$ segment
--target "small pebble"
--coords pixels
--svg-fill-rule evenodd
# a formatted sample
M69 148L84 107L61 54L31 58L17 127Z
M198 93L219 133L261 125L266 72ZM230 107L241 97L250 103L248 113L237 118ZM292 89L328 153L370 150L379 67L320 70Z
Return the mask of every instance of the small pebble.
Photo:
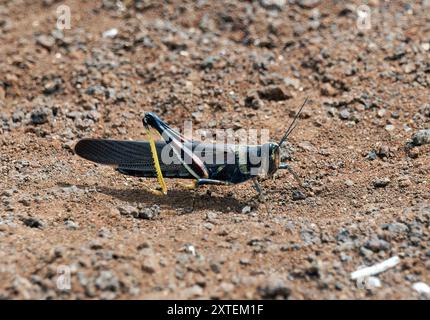
M366 248L367 248L374 252L384 251L389 249L390 248L390 244L386 241L378 238L374 238L376 239L372 239L366 242Z
M31 228L35 228L42 229L44 226L43 222L40 220L35 218L29 217L22 219L22 220L25 226L27 226Z
M102 33L103 38L115 38L118 34L118 29L114 28L108 30L104 32L103 31L103 35Z
M346 180L345 183L346 186L351 187L355 184L354 183L352 180Z
M375 151L374 152L373 150L369 152L367 156L368 161L369 160L373 160L377 159L377 155Z
M266 299L287 299L291 293L291 290L285 283L282 279L274 277L271 277L264 283L260 285L257 289L257 291L261 297L261 298Z
M139 212L138 217L144 219L155 219L160 213L160 208L158 205L154 204L153 206L149 208L145 208Z
M46 110L42 109L44 110L34 110L31 114L31 120L32 124L36 125L40 125L48 122L49 120L48 114Z
M41 35L36 38L36 43L41 46L47 49L51 49L55 44L55 40L52 36L48 35Z
M393 131L395 128L395 126L391 124L389 124L385 126L385 130L388 131Z
M350 113L347 109L343 109L339 114L339 117L343 120L348 120L350 117Z
M412 185L412 184L411 180L407 177L400 177L398 180L398 184L400 188L406 188Z
M299 190L294 190L292 193L292 199L293 201L297 201L306 199L306 195L302 192Z
M381 287L381 282L379 278L371 276L366 279L366 289L372 289Z
M415 146L421 146L426 144L430 144L430 129L425 129L427 130L421 130L415 133L412 137L412 145Z
M251 208L250 206L246 206L242 208L242 212L243 214L247 214L251 212Z
M412 285L412 288L420 294L430 295L430 286L423 282L417 282Z
M74 230L78 229L78 224L71 220L66 220L64 223L66 227L66 229L70 230Z
M150 256L146 256L145 255L144 260L141 266L142 271L151 274L155 273L157 268L157 264L154 257Z
M206 229L211 230L215 227L214 226L212 223L208 222L204 223L203 225Z
M387 186L390 182L390 179L387 177L383 178L377 178L373 180L373 186L376 188L383 188Z
M258 91L258 95L261 99L273 101L281 101L286 100L292 97L292 96L284 92L280 87L276 86L268 86L264 88L259 90Z
M218 215L216 212L210 211L206 214L206 217L207 221L212 222L213 222L217 219Z

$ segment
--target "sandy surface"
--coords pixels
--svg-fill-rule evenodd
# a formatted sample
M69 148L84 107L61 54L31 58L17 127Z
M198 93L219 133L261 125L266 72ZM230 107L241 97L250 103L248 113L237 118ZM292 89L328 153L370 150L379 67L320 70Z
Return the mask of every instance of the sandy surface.
M303 0L277 1L202 1L165 4L143 1L77 1L63 1L71 9L71 29L56 31L56 10L62 1L0 1L0 297L13 299L168 298L408 299L429 298L412 287L419 282L430 284L430 180L430 143L407 148L412 135L430 127L430 26L428 1L390 1L368 1L372 13L369 31L357 28L357 2ZM300 123L283 149L283 154L309 187L303 192L288 172L280 170L272 179L261 181L266 201L259 200L250 182L231 187L203 187L196 191L184 190L179 180L168 180L169 196L156 197L147 190L158 186L155 179L126 178L111 168L95 165L73 154L72 147L83 136L123 139L142 139L141 113L151 110L173 126L181 127L185 119L193 119L195 129L269 129L273 141L278 141L304 98L310 98ZM362 284L350 279L350 272L385 260L398 255L401 263ZM151 220L143 218L148 210L154 214Z

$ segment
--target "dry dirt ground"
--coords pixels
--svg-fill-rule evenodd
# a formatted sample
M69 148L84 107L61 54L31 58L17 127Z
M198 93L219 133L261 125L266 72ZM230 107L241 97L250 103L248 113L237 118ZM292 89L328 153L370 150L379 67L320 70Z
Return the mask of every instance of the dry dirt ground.
M400 299L426 299L430 278L430 178L430 139L424 130L421 140L410 141L413 134L430 127L430 1L320 1L316 0L206 1L60 1L0 0L0 297L15 299L163 298ZM283 148L283 158L292 165L308 186L303 191L287 171L278 172L272 179L261 181L266 201L258 198L251 182L231 187L212 186L189 192L180 185L184 181L168 180L168 196L154 196L147 189L157 187L157 180L125 177L109 167L98 166L74 155L73 146L82 137L142 139L141 113L152 110L172 126L181 127L185 119L192 119L195 129L269 129L274 142L280 138L305 96L310 100L294 133ZM398 265L361 284L352 280L350 274L361 267L373 265L394 256L401 258ZM64 3L71 11L70 29L57 29L57 8ZM357 7L366 2L371 11L370 25L358 20Z

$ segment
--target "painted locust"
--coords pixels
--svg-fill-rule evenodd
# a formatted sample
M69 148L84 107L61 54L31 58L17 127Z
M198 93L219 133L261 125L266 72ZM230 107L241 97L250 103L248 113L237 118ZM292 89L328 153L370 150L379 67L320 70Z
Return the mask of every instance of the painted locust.
M164 178L194 179L193 188L204 184L225 185L237 184L252 179L258 192L262 192L255 178L259 176L271 176L279 169L288 169L300 183L300 180L287 163L280 163L280 147L295 127L298 118L307 100L306 99L279 143L270 142L259 145L219 144L209 144L188 140L176 131L172 129L156 115L152 113L146 113L143 118L143 123L150 141L129 141L94 139L82 139L75 145L75 153L80 156L95 163L114 166L119 173L132 176L153 178L157 177L163 194L168 193ZM155 142L151 129L156 131L164 140ZM208 161L207 159L216 159L216 161Z

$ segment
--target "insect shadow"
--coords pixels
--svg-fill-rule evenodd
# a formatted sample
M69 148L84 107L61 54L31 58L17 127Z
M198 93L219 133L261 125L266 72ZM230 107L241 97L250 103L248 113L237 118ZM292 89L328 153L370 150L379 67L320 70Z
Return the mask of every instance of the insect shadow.
M95 185L85 185L76 185L76 187L82 190L94 189L98 192L131 204L142 203L142 204L151 205L155 204L172 208L177 210L181 213L189 213L200 210L213 210L226 213L231 212L241 212L242 208L247 205L248 202L239 200L233 197L229 196L210 194L206 193L192 192L188 190L183 190L179 189L175 190L169 190L168 197L156 196L151 192L143 188L117 188ZM67 183L57 183L61 187L68 187L71 185Z

